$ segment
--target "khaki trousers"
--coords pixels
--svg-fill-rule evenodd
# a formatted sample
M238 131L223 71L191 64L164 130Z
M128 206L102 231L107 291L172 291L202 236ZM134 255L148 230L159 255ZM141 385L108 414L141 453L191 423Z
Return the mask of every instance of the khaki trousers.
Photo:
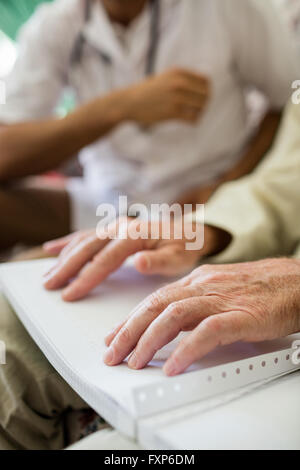
M6 343L6 365L0 365L0 449L5 450L17 449L52 450L64 448L67 443L65 437L65 417L68 410L79 410L87 407L83 400L74 392L51 366L26 331L1 293L0 294L0 340Z

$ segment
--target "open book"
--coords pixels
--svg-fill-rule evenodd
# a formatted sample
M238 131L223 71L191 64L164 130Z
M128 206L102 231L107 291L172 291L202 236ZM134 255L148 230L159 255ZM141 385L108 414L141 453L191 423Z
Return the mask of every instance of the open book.
M292 359L295 352L292 348L293 341L300 339L300 335L295 335L281 340L254 344L237 344L220 348L192 366L185 374L174 378L167 378L162 371L162 364L176 344L176 340L159 352L150 366L141 371L130 370L125 363L113 368L107 367L101 359L105 351L104 336L142 300L166 281L155 277L147 278L140 275L130 266L126 265L113 275L86 299L80 302L69 304L62 301L59 292L47 292L42 285L42 275L52 266L53 260L36 261L1 265L0 270L0 278L2 290L33 339L56 369L87 403L113 426L131 438L137 438L146 428L142 425L154 419L156 427L160 419L168 420L181 419L192 407L202 410L221 400L229 399L242 391L300 368Z

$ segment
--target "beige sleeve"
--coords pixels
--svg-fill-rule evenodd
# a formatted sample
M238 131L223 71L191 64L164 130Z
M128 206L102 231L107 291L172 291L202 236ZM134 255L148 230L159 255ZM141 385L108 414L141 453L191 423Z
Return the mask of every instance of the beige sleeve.
M231 234L233 238L231 243L227 249L214 259L214 261L223 263L258 259L271 256L291 255L300 245L300 140L300 105L288 105L282 126L274 146L264 161L253 174L236 182L223 185L206 207L205 223L209 225L216 226L225 230Z

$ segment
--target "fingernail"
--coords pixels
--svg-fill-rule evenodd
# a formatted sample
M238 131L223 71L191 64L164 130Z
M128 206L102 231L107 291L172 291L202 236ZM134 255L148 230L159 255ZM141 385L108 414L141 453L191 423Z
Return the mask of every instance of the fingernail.
M45 275L43 279L43 283L46 287L51 289L54 285L53 280L53 274L51 273L46 275Z
M77 295L63 292L62 295L62 300L65 302L70 303L79 302L82 298L82 296Z
M105 342L109 341L111 337L112 337L114 333L112 329L105 337L104 340Z
M137 369L138 367L138 360L135 353L132 353L132 354L129 360L128 365L129 367L133 369Z
M163 371L164 369L165 374L171 377L177 375L179 371L178 370L178 369L173 362L167 362L164 366Z
M43 278L45 283L51 281L57 273L59 268L57 267L59 266L55 265L47 272L43 275Z
M72 287L69 287L65 288L62 292L62 296L64 300L67 300L73 297L72 295L73 291L73 288Z
M112 336L113 337L114 337L116 333L118 328L116 327L114 328L107 334L106 335L104 339L105 339L105 342L110 340Z
M62 295L63 299L67 301L73 301L78 300L82 298L82 289L80 284L81 283L75 280L68 286L63 290Z
M135 259L137 262L140 268L140 269L145 270L147 271L151 269L151 262L150 258L146 255L138 253L138 254L135 255Z
M43 274L43 279L46 281L48 279L50 274L51 274L51 270Z
M151 259L148 257L150 256L144 255L144 259L146 266L147 269L150 269L151 267Z
M104 355L104 362L108 365L112 365L114 356L113 349L111 348L109 348Z

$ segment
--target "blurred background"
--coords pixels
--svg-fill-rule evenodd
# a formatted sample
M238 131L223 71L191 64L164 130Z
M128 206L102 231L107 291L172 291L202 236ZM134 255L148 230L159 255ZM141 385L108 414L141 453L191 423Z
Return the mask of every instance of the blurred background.
M52 0L0 0L0 79L9 74L13 67L17 57L18 51L18 46L17 39L20 28L24 25L34 12L37 7L44 3L54 1ZM59 173L51 172L46 175L47 182L60 179L62 175L67 176L81 176L83 172L76 155L74 158L61 168ZM74 108L74 101L72 93L67 90L57 110L57 115L62 117Z
M49 3L54 0L0 0L0 79L9 74L13 67L17 57L18 51L18 35L20 28L24 25L39 6L44 3ZM297 32L296 36L298 40L298 47L300 52L300 0L267 0L274 3L279 10L283 21L288 22L290 28ZM76 155L74 159L69 161L66 165L59 169L59 173L53 172L46 177L56 178L59 176L82 176L82 169ZM72 92L66 90L65 94L57 109L57 115L62 117L72 110L75 104ZM249 93L250 109L254 109L253 116L254 123L257 121L257 113L254 112L256 108L260 114L262 105L259 97L255 91L254 93Z
M16 40L19 29L29 18L35 10L36 7L40 4L50 0L0 0L0 55L1 59L0 64L0 77L6 75L12 68L16 58L17 50Z
M54 1L52 0L0 0L0 79L9 73L13 66L17 56L17 39L18 31L22 26L30 17L38 6L43 3ZM299 31L298 39L299 50L300 48L300 4L299 0L271 0L281 11L285 21L287 21L293 29ZM72 108L72 98L66 95L62 108L57 112L64 113Z
M53 1L51 0L0 0L0 55L1 59L0 64L0 77L8 73L11 69L14 63L17 52L16 41L18 32L20 28L30 17L38 6L43 3ZM278 8L282 9L283 15L286 15L289 22L294 29L299 29L300 27L299 19L300 3L298 0L272 0Z
M26 22L34 12L37 7L42 4L47 2L51 2L53 0L0 0L0 79L9 73L12 69L16 59L18 51L17 39L19 30ZM62 104L57 111L61 116L73 108L73 101L71 95L66 95Z

